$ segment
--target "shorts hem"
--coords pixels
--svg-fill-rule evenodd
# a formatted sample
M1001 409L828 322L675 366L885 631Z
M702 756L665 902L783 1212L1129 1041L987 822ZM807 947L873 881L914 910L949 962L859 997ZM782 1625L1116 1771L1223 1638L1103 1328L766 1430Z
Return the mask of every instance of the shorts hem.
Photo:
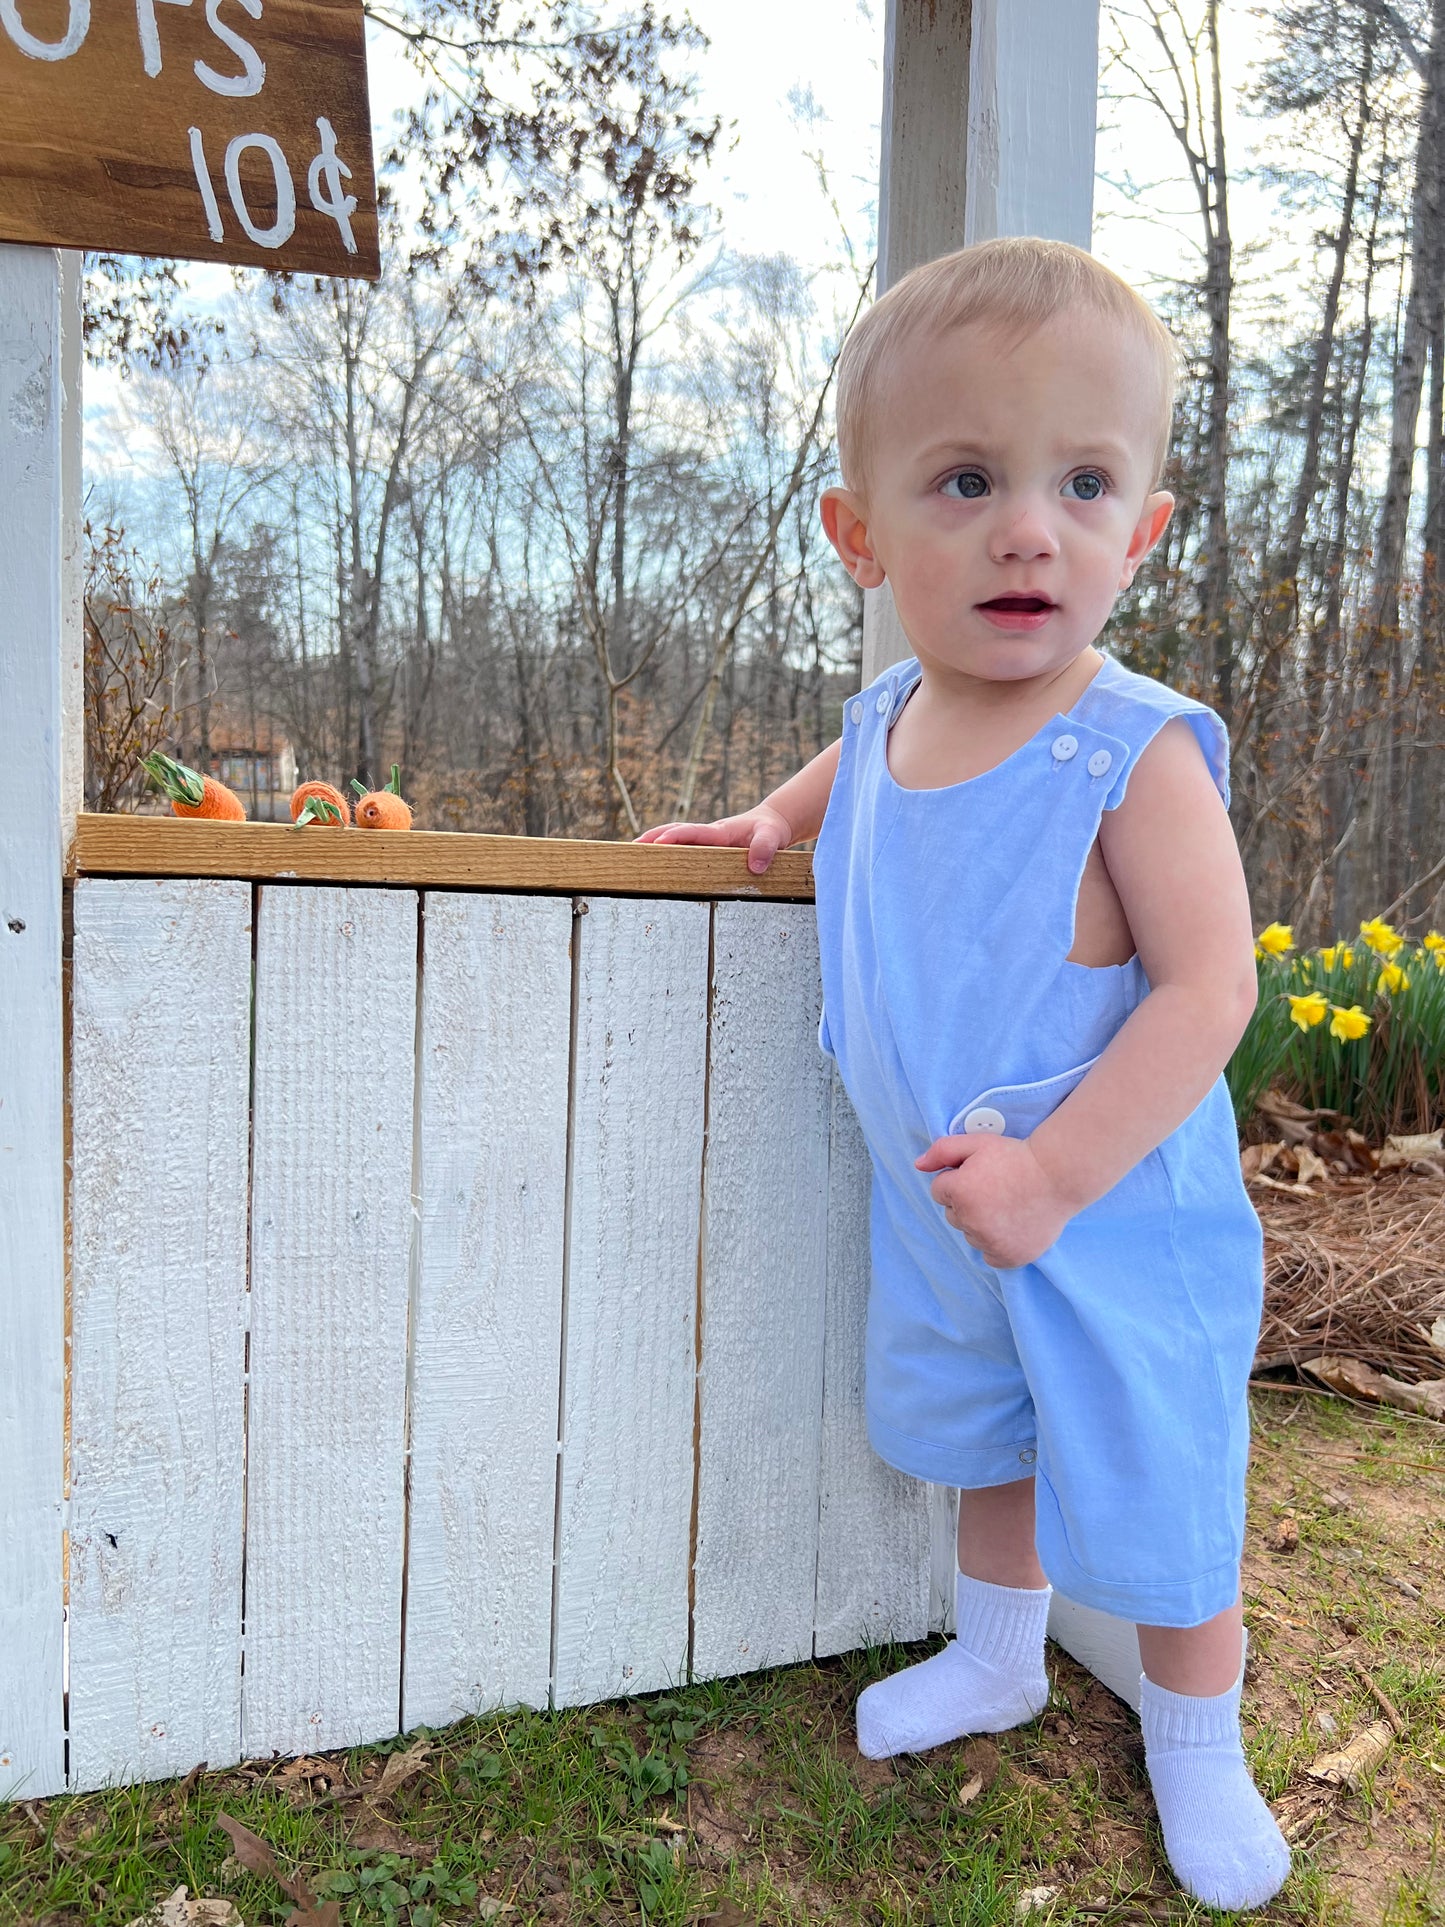
M867 1425L869 1441L876 1454L896 1470L921 1481L964 1489L978 1489L1011 1483L1035 1475L1037 1454L1037 1442L1031 1437L999 1445L961 1449L919 1439L895 1430L868 1412Z
M1051 1534L1039 1534L1039 1560L1051 1584L1071 1601L1141 1625L1183 1628L1196 1626L1233 1606L1239 1595L1240 1571L1238 1560L1184 1581L1117 1582L1100 1580L1084 1572Z

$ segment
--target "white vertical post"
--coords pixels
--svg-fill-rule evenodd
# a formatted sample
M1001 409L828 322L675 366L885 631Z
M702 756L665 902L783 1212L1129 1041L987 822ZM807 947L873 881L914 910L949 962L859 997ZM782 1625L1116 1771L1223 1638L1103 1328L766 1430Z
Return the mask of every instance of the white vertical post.
M79 281L72 264L52 250L0 246L0 1548L0 1797L48 1795L64 1788L62 1527L64 1382L63 1055L61 924L65 772L74 765L62 696L62 638L67 616L66 529L73 543L79 493L78 436Z
M1097 107L1098 0L887 0L880 184L879 293L913 267L966 243L1006 234L1033 234L1091 245ZM1137 1705L1139 1665L1133 1626L1057 1596L1049 1627L1054 1638L1121 1696ZM865 683L911 652L886 585L865 593L863 670ZM946 1524L935 1494L936 1526Z
M1035 234L1090 246L1097 114L1098 0L887 0L877 290L881 294L913 267L970 242L1002 234ZM910 652L887 586L865 593L863 671L865 683Z

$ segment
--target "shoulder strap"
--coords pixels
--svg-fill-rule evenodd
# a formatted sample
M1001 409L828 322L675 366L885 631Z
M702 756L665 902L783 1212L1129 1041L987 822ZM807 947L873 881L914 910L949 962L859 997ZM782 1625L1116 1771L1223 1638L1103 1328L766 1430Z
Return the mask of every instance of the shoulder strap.
M1124 743L1129 752L1103 806L1113 810L1124 799L1129 775L1142 753L1165 723L1178 717L1189 723L1226 807L1230 801L1228 733L1221 718L1211 708L1153 679L1128 669L1108 657L1078 707L1088 721Z

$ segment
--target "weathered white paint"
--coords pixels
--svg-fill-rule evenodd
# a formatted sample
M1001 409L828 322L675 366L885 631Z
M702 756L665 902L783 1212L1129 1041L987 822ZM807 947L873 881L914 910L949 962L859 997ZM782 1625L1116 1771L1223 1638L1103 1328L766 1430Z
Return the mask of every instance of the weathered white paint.
M77 816L83 806L84 762L83 596L86 567L83 504L84 417L83 412L83 255L74 249L59 252L61 287L61 413L60 458L61 561L59 659L61 711L61 837L68 870Z
M82 881L76 885L72 1065L72 1400L70 1582L70 1782L78 1789L184 1773L200 1759L222 1768L240 1757L242 1490L252 889L237 881Z
M256 982L243 1746L248 1754L334 1747L380 1737L398 1729L402 1582L404 1421L413 1136L417 902L411 891L275 886L261 891Z
M973 25L968 102L967 242L999 235L1040 235L1088 248L1091 244L1097 118L1099 0L972 0Z
M1072 1601L1056 1590L1051 1600L1048 1627L1049 1636L1137 1712L1140 1702L1141 1665L1137 1629L1131 1622Z
M64 286L60 258L50 250L0 248L0 1550L0 1795L44 1796L64 1789L62 1538L64 1308L61 927L62 809L62 706L59 664L64 592L64 488L60 456L63 404Z
M501 1705L548 1703L567 1133L572 911L570 899L430 893L425 897L419 1080L420 1236L412 1321L409 1519L403 1726L436 1725Z
M864 1335L869 1279L869 1199L871 1168L860 1128L835 1070L830 1085L826 1306L814 1654L821 1657L875 1642L920 1640L930 1627L930 1488L893 1470L873 1452L867 1437L863 1406Z
M813 908L736 902L715 906L703 1246L699 1458L693 1654L695 1676L730 1674L805 1658L812 1650L817 1561L828 1213L829 1072L816 1040L821 1003Z
M661 1688L684 1678L688 1643L688 1559L692 1499L699 1179L702 1158L709 910L701 903L593 899L579 920L569 1189L553 1692L559 1706Z

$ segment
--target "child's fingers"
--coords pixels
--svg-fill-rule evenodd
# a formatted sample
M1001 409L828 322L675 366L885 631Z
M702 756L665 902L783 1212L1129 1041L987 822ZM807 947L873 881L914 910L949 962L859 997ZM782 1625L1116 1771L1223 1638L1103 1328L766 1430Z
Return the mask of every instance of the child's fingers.
M765 872L781 846L781 833L773 826L764 826L757 830L748 846L747 863L749 871L755 874L761 874Z
M714 846L735 846L741 841L736 828L723 824L674 823L646 833L637 840L665 844L679 843Z
M962 1135L957 1134L938 1138L915 1162L915 1168L923 1172L936 1171L958 1167L979 1151L987 1140L985 1134Z

